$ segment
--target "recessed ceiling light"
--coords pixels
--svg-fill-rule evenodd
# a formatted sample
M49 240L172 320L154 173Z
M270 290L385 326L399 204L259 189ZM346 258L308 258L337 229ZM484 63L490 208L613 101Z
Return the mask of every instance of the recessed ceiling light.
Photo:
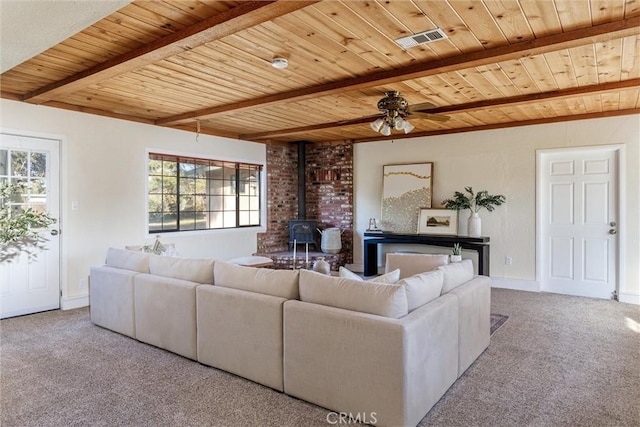
M275 57L277 58L273 58L271 62L273 67L278 69L282 69L287 68L288 64L288 60L285 58L279 57Z

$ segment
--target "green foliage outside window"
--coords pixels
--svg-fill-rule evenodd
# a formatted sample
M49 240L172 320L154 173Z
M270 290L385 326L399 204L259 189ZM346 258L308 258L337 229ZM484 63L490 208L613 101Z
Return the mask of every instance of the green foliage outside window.
M24 183L10 183L6 182L0 185L0 263L9 262L23 253L27 253L31 257L36 256L38 251L43 249L47 239L42 235L41 231L55 223L56 219L43 212L30 207L25 209L21 202L27 192Z

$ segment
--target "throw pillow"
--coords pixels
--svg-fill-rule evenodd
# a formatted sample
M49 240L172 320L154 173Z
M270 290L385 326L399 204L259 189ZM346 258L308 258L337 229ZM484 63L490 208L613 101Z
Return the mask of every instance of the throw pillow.
M443 272L438 270L418 274L401 280L397 284L405 287L407 293L408 311L410 312L431 301L439 297L441 293L443 284Z
M327 276L313 271L300 270L300 299L306 302L393 318L400 318L408 314L407 298L405 286L372 282L365 282L351 279Z
M400 280L400 271L401 270L397 269L392 271L376 277L365 280L368 282L372 282L390 284L394 284ZM344 267L339 267L339 277L341 277L359 281L365 281L363 278Z
M438 270L443 271L443 285L441 293L445 294L456 287L472 279L474 274L472 261L468 259L461 262L438 267Z

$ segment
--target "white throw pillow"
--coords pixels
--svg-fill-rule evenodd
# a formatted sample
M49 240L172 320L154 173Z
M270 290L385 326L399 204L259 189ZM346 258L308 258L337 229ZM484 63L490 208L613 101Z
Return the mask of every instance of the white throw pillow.
M289 299L299 299L298 280L299 275L297 271L289 270L274 270L270 269L241 266L227 262L221 261L216 261L214 268L214 281L216 286L226 287Z
M300 270L300 299L306 302L393 318L400 318L408 314L407 296L405 286L372 282L365 282L346 278L332 277L311 271Z
M121 249L109 248L107 254L105 264L110 267L135 271L142 273L149 273L149 261L150 255L144 253Z
M437 298L441 295L443 284L443 272L438 270L418 274L401 280L397 284L405 287L407 293L408 311L410 312L431 301Z
M394 284L400 280L400 271L401 270L397 269L392 271L376 277L365 280L368 282L382 283L389 284ZM352 280L365 281L363 278L344 267L339 267L339 277L347 278Z
M474 274L472 261L468 259L457 263L453 263L438 267L438 270L443 271L443 286L441 294L446 294L451 290L472 279Z
M151 255L149 261L149 269L151 274L188 281L204 284L213 284L213 273L214 259L195 259L172 257L156 255Z

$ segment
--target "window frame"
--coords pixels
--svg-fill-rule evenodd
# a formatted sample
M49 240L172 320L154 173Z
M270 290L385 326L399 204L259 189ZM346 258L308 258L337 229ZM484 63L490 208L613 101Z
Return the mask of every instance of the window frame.
M207 157L207 156L162 151L157 150L147 150L146 154L145 209L145 217L146 235L151 236L166 233L198 233L227 232L235 230L264 229L266 199L265 170L264 164L242 160ZM152 229L151 212L151 200L153 195L151 191L151 176L165 177L162 170L159 175L151 173L151 162L155 158L164 160L175 161L175 194L170 194L176 198L175 218L175 228L164 229L162 223L159 229ZM205 180L206 190L204 194L199 194L195 188L198 183L194 183L194 193L184 193L180 191L181 179L188 179L192 176L181 176L181 165L204 163L210 166L220 166L224 169L235 169L233 177L228 179L222 178L223 183L233 182L233 194L213 194L211 185L214 180L210 176L205 178L193 176L194 180ZM205 210L201 211L194 207L194 228L180 229L181 224L180 219L184 213L181 204L181 197L187 198L192 195L195 197L202 196L206 202ZM249 209L241 209L241 197L252 197L239 191L243 183L240 177L246 171L254 172L258 182L255 188L258 204L257 209L253 209L249 199ZM210 228L212 223L210 216L214 211L221 214L233 212L235 225L218 227ZM212 210L212 199L214 195L226 199L234 197L233 209L225 209L224 204L221 210ZM258 223L240 225L240 217L242 212L247 212L250 219L252 213L257 214ZM200 211L205 213L207 228L197 228L197 215ZM166 196L163 188L157 195ZM162 210L155 212L161 215L167 212Z

